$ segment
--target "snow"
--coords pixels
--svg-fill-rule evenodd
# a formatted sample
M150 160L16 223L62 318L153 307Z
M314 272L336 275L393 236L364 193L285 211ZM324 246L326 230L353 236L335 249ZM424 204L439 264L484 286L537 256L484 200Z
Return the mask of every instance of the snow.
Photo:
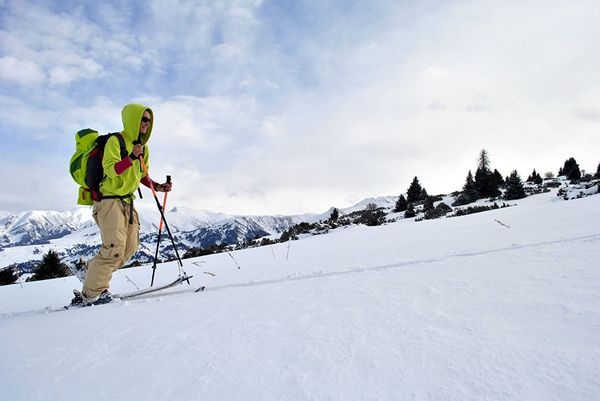
M516 206L460 217L417 222L409 219L378 227L355 226L292 242L185 260L183 269L194 276L191 286L178 286L161 295L76 310L54 312L44 309L69 303L71 289L80 287L75 277L0 287L0 387L5 400L245 400L595 400L600 392L600 276L597 259L600 242L600 195L564 201L554 191L513 202ZM123 292L146 286L151 278L151 266L120 270L113 278L111 292ZM177 264L160 264L156 273L159 284L177 276ZM192 292L200 285L208 286L203 293Z

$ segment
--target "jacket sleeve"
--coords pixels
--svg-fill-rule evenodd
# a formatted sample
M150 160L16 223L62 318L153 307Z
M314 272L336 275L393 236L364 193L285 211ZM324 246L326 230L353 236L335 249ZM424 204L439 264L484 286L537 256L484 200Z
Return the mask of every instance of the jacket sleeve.
M115 164L114 169L117 175L121 175L122 173L133 165L133 162L129 156L127 156Z

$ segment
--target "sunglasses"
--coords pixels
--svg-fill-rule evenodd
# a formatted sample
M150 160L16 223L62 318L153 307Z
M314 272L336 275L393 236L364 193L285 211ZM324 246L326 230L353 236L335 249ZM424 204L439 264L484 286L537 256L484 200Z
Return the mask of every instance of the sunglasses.
M146 123L151 123L152 120L151 119L144 116L141 118L141 122Z

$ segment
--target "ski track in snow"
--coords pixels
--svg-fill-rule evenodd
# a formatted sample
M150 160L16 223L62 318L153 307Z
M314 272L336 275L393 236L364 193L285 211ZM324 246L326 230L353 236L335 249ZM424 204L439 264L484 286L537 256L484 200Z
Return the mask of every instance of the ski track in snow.
M166 296L176 295L184 293L198 293L224 290L245 287L250 287L276 285L294 281L310 280L371 272L402 268L435 263L442 263L447 260L454 258L472 257L546 246L570 242L588 241L595 242L600 242L600 234L595 235L588 235L580 237L520 245L516 245L484 251L459 253L432 259L426 259L409 261L385 265L361 268L340 271L326 272L296 273L292 275L276 279L253 281L224 285L210 287L200 290L198 286L182 290L177 287L154 293L147 294L125 300L115 300L114 303L133 302L145 300L151 298L162 298ZM42 309L37 309L19 312L9 312L0 314L0 319L34 314L39 313L48 313L68 310L62 307L55 307L49 306ZM180 285L185 286L185 282Z

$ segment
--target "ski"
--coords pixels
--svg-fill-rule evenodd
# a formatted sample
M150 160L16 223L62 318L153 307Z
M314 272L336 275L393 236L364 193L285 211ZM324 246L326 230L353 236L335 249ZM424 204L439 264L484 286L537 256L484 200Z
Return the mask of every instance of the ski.
M156 292L170 288L187 281L189 285L189 279L193 277L185 274L179 276L173 281L164 285L156 286L138 290L131 292L119 294L114 294L113 297L115 299L119 299L123 300L133 298L139 296Z
M175 286L187 281L189 285L189 279L193 277L188 275L184 273L171 282L158 286L150 287L130 292L118 294L112 294L113 300L125 300L161 291ZM66 305L62 308L64 309L81 308L90 306L94 306L105 305L103 304L82 304L80 305ZM112 302L108 302L105 304L109 304Z

